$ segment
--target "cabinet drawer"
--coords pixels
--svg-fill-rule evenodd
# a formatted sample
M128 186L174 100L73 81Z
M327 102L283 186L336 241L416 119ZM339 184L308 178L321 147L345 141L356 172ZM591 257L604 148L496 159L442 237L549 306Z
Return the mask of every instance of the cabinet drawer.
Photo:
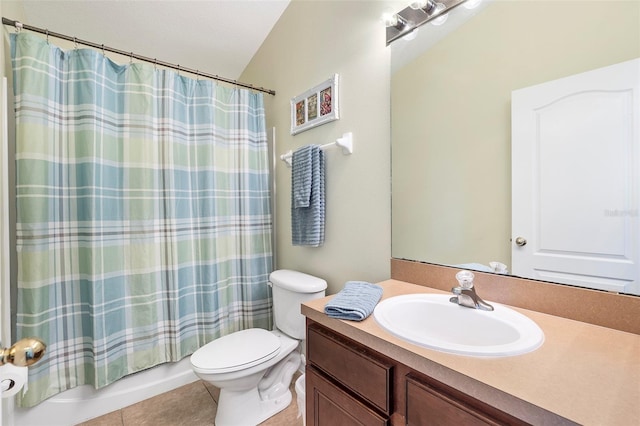
M316 372L314 367L307 366L305 375L306 389L306 406L313 408L306 410L307 425L320 426L387 426L389 421L356 399L347 394Z
M406 378L406 422L407 426L435 425L495 426L504 425L522 425L526 424L497 409L449 387L433 379L418 376L411 373Z
M362 346L343 339L314 324L307 328L307 357L309 362L320 370L372 404L386 414L390 414L392 409L391 404L392 375L393 366Z

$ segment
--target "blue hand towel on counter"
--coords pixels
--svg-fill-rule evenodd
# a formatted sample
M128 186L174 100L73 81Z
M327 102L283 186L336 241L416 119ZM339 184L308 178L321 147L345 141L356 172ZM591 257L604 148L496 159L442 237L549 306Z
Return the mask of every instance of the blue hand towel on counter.
M307 145L296 150L292 156L292 182L291 205L292 239L292 245L319 247L324 243L325 227L325 172L324 153L318 145Z
M335 297L326 304L324 310L327 315L333 318L357 321L362 321L370 315L381 298L384 290L378 285L360 281L348 281L342 290L335 295Z

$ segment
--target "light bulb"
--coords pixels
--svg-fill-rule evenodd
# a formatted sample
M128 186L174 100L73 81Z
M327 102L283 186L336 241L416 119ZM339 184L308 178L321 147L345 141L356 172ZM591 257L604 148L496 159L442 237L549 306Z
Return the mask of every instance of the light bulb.
M477 7L482 1L483 0L468 0L462 5L466 8L469 9L473 9Z
M430 15L434 13L435 13L436 7L436 3L432 0L413 0L409 5L409 7L415 10L422 10L426 13Z
M387 12L383 14L381 19L383 23L384 23L386 27L393 27L397 25L398 23L398 18L397 14Z
M437 26L444 24L448 18L448 13L446 13L430 21L429 22L434 25ZM441 3L437 3L437 5L436 9L434 13L438 13L445 9L445 5Z
M402 39L408 41L414 40L417 36L418 32L418 28L415 28L410 32L403 36Z
M382 19L387 27L394 27L399 31L403 31L411 25L409 21L400 15L398 14L388 14L390 15L385 14Z

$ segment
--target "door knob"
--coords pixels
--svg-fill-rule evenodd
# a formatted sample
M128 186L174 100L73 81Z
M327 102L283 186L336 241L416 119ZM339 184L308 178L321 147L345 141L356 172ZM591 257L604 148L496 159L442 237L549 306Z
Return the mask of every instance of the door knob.
M0 348L0 366L9 363L22 367L23 366L29 366L40 360L44 355L46 347L46 344L37 338L30 337L21 339L9 348Z
M517 237L515 241L515 244L522 247L523 245L524 247L527 243L527 240L525 238L521 237Z

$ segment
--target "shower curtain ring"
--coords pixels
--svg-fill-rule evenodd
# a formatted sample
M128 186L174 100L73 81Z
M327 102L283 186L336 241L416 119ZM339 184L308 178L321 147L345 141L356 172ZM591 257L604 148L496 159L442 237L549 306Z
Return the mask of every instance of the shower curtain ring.
M130 52L130 65L133 64L133 52Z
M102 52L103 56L107 56L105 54L104 44L101 45L102 49Z
M77 39L74 35L73 39L74 45L74 49L77 50L78 48Z
M46 41L48 45L49 43L49 31L50 30L46 29Z

